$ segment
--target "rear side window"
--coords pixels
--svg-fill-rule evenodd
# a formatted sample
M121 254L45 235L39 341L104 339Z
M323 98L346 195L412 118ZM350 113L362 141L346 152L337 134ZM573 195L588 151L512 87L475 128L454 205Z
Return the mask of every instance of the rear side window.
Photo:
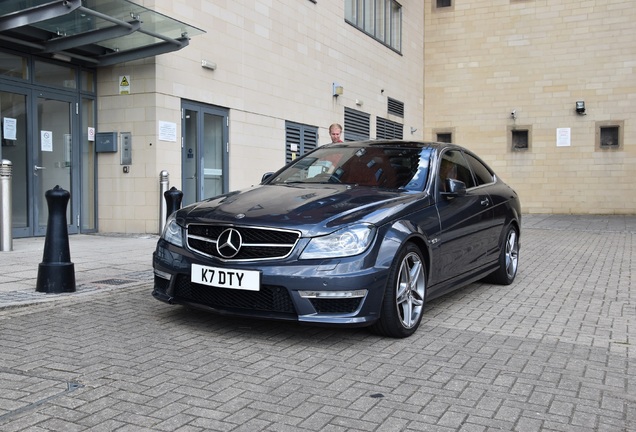
M479 160L469 153L465 153L465 156L469 163L473 171L477 185L478 186L494 182L494 177L491 171Z

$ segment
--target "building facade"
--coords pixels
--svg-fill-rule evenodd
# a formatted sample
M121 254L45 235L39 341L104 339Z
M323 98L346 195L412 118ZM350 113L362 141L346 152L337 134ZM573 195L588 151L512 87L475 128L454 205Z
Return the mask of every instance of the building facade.
M448 138L474 149L520 194L524 212L568 214L636 214L636 195L632 191L636 185L632 175L636 165L636 32L634 3L628 0L584 1L565 0L557 2L533 0L439 0L428 4L425 9L425 116L425 139Z
M13 164L13 232L15 237L45 235L47 220L45 191L58 185L72 192L67 215L70 232L158 233L160 226L160 173L168 172L170 185L182 191L184 204L259 183L262 175L329 140L328 126L336 121L344 126L344 139L394 138L454 141L477 151L521 196L525 213L635 213L636 206L630 174L635 162L633 119L636 113L636 27L630 24L636 16L629 0L551 2L532 0L361 0L299 0L290 5L269 1L207 1L195 2L104 0L81 1L13 0L0 3L0 107L2 118L1 158Z
M328 126L334 122L343 124L345 139L387 137L422 139L423 121L423 6L420 1L402 5L393 0L376 1L372 11L363 3L350 0L299 1L289 5L272 1L196 2L175 2L161 0L135 2L155 14L150 33L161 33L163 17L185 24L188 34L188 45L172 52L92 67L69 50L60 53L13 44L6 32L0 41L4 56L28 57L26 61L66 68L81 63L73 73L94 76L94 87L83 96L81 83L73 84L76 98L91 97L95 104L83 107L94 112L86 115L76 133L89 136L92 125L97 141L82 135L71 158L85 154L95 159L62 161L56 150L65 146L57 137L71 136L71 132L54 129L52 151L52 167L28 175L56 171L85 173L74 182L69 213L74 232L158 233L159 228L160 172L168 171L170 184L183 192L183 204L261 182L261 176L317 145L329 142ZM35 230L13 230L18 235L42 235L43 217L33 222L16 214L14 220L41 226ZM9 86L18 81L36 91L43 86L24 77L6 77L7 71L0 80ZM41 202L44 190L59 180L52 178L35 193ZM32 125L31 139L50 126ZM15 177L16 188L28 189L28 182ZM125 13L132 6L124 0L116 0ZM33 151L42 152L42 143L32 143ZM3 117L10 117L8 105L3 104ZM125 21L121 12L110 11L111 15ZM71 52L69 65L59 58ZM109 4L113 1L93 0L94 5ZM149 19L142 20L141 29L151 24ZM15 148L25 145L14 139ZM27 209L29 203L13 208ZM30 157L26 169L32 171Z

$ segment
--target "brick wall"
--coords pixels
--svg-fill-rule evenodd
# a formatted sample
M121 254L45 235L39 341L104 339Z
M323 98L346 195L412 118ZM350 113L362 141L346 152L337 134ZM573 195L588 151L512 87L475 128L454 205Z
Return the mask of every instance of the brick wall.
M636 132L633 127L636 116L636 25L636 11L631 0L587 1L564 0L557 2L526 0L454 0L452 8L436 9L429 0L425 6L425 139L435 139L435 132L453 129L454 141L475 150L508 182L521 194L523 211L533 213L577 213L626 214L636 212L633 173L636 166ZM619 150L600 150L597 145L598 124L621 124L622 146ZM509 135L515 129L531 131L529 150L513 151ZM570 146L557 146L556 134L559 128L570 129ZM575 113L575 102L585 100L586 116Z

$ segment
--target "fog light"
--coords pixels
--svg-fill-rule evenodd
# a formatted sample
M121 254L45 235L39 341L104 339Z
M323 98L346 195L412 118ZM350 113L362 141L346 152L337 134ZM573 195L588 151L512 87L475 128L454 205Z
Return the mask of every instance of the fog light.
M299 291L299 295L303 298L310 298L333 299L339 299L356 298L365 297L367 293L366 288L361 290L345 291Z

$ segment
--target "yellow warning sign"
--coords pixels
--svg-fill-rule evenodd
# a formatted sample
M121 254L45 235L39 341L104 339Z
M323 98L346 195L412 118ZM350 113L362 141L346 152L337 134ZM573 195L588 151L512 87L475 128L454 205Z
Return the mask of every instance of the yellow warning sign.
M119 94L130 94L130 77L129 75L119 76Z

